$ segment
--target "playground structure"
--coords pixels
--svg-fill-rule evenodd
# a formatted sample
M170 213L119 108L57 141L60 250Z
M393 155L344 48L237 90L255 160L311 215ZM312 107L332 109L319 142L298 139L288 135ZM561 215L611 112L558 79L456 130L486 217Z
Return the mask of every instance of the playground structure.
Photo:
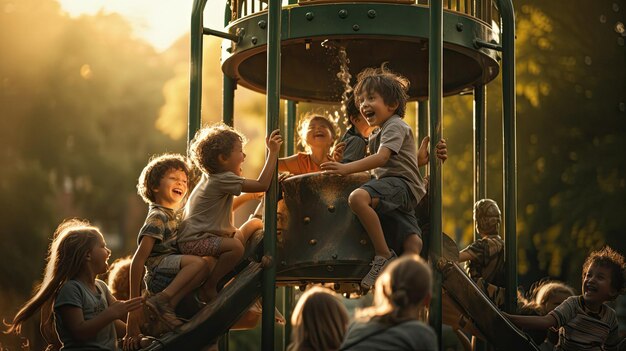
M418 102L418 139L430 134L432 141L441 139L442 97L463 93L474 93L474 199L486 198L486 85L502 73L503 108L504 199L503 208L507 275L505 311L512 312L516 305L516 184L515 133L514 14L511 0L372 0L368 1L292 0L287 4L272 0L231 0L226 4L225 19L227 33L205 28L202 19L207 0L195 0L192 14L189 123L188 137L192 138L201 123L202 59L202 35L215 35L225 39L222 47L223 91L223 121L233 126L234 90L239 85L267 94L267 131L277 129L280 99L287 99L286 138L287 154L293 154L297 101L339 103L347 82L337 78L335 57L340 52L348 54L352 76L366 67L376 67L387 61L389 68L411 80L410 99ZM276 285L305 285L309 283L335 283L335 290L349 293L367 271L373 253L366 234L359 231L347 205L347 194L365 180L356 175L343 179L315 174L296 177L285 182L282 218L278 218L276 176L266 196L263 233L257 232L253 238L256 254L271 257L271 265L264 267L253 260L245 262L235 282L226 286L218 298L200 312L176 334L167 335L148 349L198 348L214 341L236 321L257 298L263 297L262 350L274 350L274 310ZM430 159L429 206L430 237L425 240L433 266L435 289L428 319L441 340L441 323L460 324L455 318L445 320L442 311L442 295L460 313L462 322L497 348L531 350L536 347L500 313L444 252L441 226L441 162ZM429 153L435 155L434 142Z

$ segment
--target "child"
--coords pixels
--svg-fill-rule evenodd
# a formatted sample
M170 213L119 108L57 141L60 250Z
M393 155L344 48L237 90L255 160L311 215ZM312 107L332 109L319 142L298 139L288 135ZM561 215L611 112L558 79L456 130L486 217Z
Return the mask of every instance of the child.
M350 94L346 106L346 114L350 123L350 127L339 141L343 144L342 152L343 151L341 163L349 163L364 158L367 153L368 138L376 128L375 126L370 126L357 108L354 99L354 94ZM422 141L418 150L418 167L426 165L429 159L428 144L431 138L427 136ZM447 145L445 139L442 139L436 144L437 156L444 163L447 159Z
M539 315L546 315L553 310L569 297L575 295L574 290L564 283L557 281L544 281L535 290L534 304L537 308ZM540 346L541 350L553 350L555 345L558 341L558 331L554 328L549 328Z
M360 110L369 125L379 127L378 132L370 137L369 144L371 155L360 160L345 164L334 162L326 162L320 166L327 173L344 175L363 171L372 170L375 178L352 192L349 197L349 205L367 232L372 242L376 255L373 260L371 269L361 282L361 286L365 291L370 289L379 273L390 261L397 257L394 251L388 248L378 215L392 212L399 213L397 220L403 222L403 232L397 234L401 236L405 252L419 254L422 247L422 241L414 212L414 208L425 193L424 182L417 167L416 146L412 129L402 119L406 108L408 82L405 78L391 73L384 66L377 69L366 69L359 74L354 97L360 104Z
M559 328L559 341L556 349L563 350L600 350L616 348L619 342L618 325L615 311L604 303L613 300L625 289L624 279L625 269L624 257L610 248L606 247L600 250L592 252L583 265L582 284L582 295L570 297L545 316L528 316L508 315L509 319L521 329L547 329L552 327Z
M502 306L504 302L504 291L501 287L505 286L504 275L504 241L499 235L501 224L501 213L496 202L490 199L483 199L478 201L474 204L473 215L475 222L475 229L481 238L477 240L464 249L459 254L459 262L467 262L466 267L471 278L480 285L485 290L487 294L498 306Z
M312 287L305 292L300 298L294 309L291 319L292 328L292 341L287 350L292 351L317 350L326 350L331 351L338 350L343 340L349 322L348 312L335 293L323 287Z
M321 171L320 166L322 163L335 160L339 160L343 151L343 143L336 146L332 157L331 150L337 135L336 126L327 118L321 115L315 114L307 114L302 120L299 129L300 141L306 152L301 152L278 160L278 172L288 172L293 175L297 175Z
M341 350L414 350L433 351L438 349L437 337L433 329L423 322L419 320L430 302L432 286L432 275L431 270L427 263L417 255L406 255L389 264L377 280L374 297L374 306L361 312L357 317L359 319L365 317L368 321L364 323L354 323L349 329Z
M47 330L44 335L56 335L56 331L64 349L99 350L117 351L117 327L123 330L122 319L126 318L127 313L139 309L141 305L141 298L136 298L125 301L117 301L111 294L107 286L103 281L96 279L96 275L105 273L109 267L107 262L111 252L106 246L104 239L98 228L94 227L83 221L75 220L67 220L59 225L50 246L43 280L36 293L20 310L15 316L7 332L20 333L24 321L30 317L40 308L53 301L56 330ZM42 323L51 320L52 315L42 316ZM51 343L55 340L46 340Z
M151 158L138 177L137 192L149 206L149 211L144 224L140 230L137 238L138 246L132 258L130 272L130 297L140 296L145 266L146 270L145 281L149 292L159 292L149 297L145 304L172 330L183 324L173 311L183 297L202 284L210 272L207 262L199 257L191 255L182 255L177 251L175 234L178 226L177 212L187 193L187 183L190 172L186 159L180 154L165 154ZM141 311L129 315L125 340L131 340L139 334L139 326L141 318ZM175 276L173 280L163 279L165 275Z
M244 137L234 129L224 124L217 124L199 130L190 144L190 157L203 174L201 179L194 189L186 206L183 220L180 225L178 235L178 247L183 254L217 257L217 262L206 284L207 298L212 300L217 294L217 284L220 279L235 267L243 255L245 244L254 231L262 228L262 221L257 218L251 218L238 229L233 225L232 212L234 195L239 195L242 191L251 193L264 192L268 189L275 169L282 138L277 130L273 131L267 139L266 144L269 151L262 171L257 180L242 178L242 165L246 156L243 151Z
M125 256L127 257L120 258L114 261L110 266L107 282L113 296L119 300L128 300L130 293L130 266L132 262L132 256Z

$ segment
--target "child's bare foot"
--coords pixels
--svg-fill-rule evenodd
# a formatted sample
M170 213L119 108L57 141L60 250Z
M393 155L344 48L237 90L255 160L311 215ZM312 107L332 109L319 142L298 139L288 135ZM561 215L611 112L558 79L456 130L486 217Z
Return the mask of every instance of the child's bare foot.
M154 313L172 330L173 330L181 326L183 323L176 315L173 308L169 303L169 297L164 292L160 292L146 299L146 304L150 310Z

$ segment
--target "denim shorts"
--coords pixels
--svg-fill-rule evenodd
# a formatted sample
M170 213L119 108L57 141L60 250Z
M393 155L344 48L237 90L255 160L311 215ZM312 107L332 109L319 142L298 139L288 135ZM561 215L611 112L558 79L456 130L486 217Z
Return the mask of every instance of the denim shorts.
M180 270L182 255L168 255L162 259L160 263L156 267L151 270L147 270L144 279L148 291L154 294L162 291L171 283Z
M361 188L368 192L371 198L378 198L379 202L375 210L379 214L397 210L408 213L414 213L414 209L417 204L405 181L398 177L386 177L379 179L373 179L362 185Z

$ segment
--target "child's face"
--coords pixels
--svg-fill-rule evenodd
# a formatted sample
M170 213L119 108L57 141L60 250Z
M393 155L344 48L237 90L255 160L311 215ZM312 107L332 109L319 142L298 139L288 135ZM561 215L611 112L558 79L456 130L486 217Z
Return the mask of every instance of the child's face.
M111 250L107 248L106 244L102 235L99 234L98 242L96 244L92 249L89 254L91 266L95 274L102 274L107 272L108 268L108 260L111 254Z
M162 178L157 189L153 189L155 196L156 203L162 206L173 209L178 209L188 190L187 175L183 170L177 169L169 169Z
M221 167L223 171L229 171L239 176L242 176L242 163L244 162L246 155L243 151L243 146L241 141L237 140L230 154L226 155L220 155L219 160L220 158Z
M381 95L377 92L365 92L359 96L358 100L360 103L360 110L362 115L370 126L380 126L392 116L397 108L397 104L391 105L387 105Z
M328 126L326 122L318 118L314 118L309 121L306 132L306 142L312 149L319 148L329 149L332 145L333 142L332 133Z
M601 303L612 300L617 295L617 291L612 287L611 274L612 273L610 268L593 263L589 267L584 277L582 286L583 296L586 302Z

